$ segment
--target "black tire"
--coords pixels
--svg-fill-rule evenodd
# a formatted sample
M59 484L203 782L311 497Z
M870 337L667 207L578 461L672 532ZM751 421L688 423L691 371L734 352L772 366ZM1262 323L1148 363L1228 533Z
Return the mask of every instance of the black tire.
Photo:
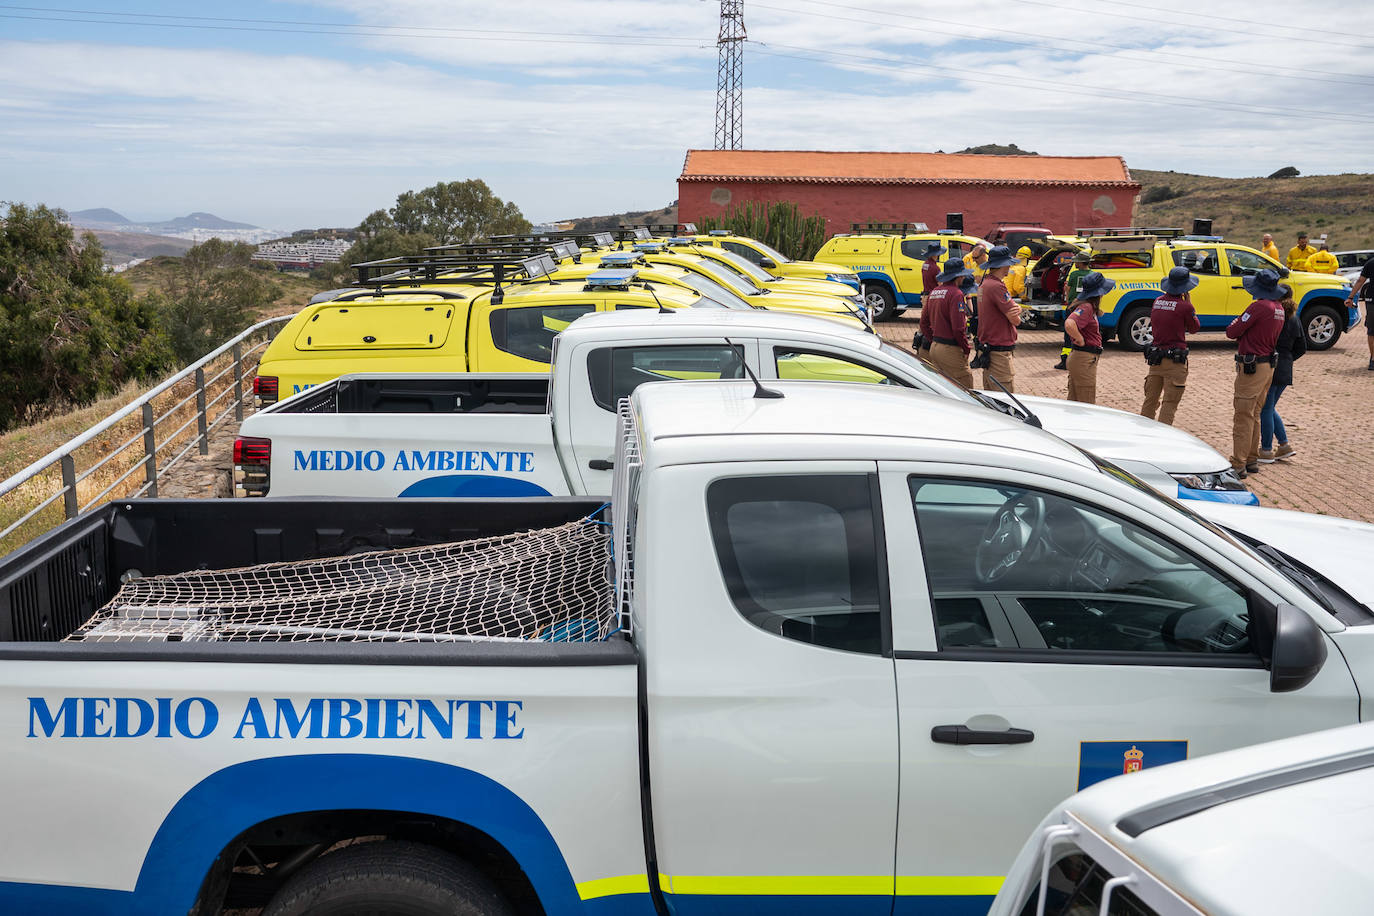
M896 317L897 305L895 296L892 291L882 284L865 284L864 300L874 322L891 320Z
M485 876L466 863L434 847L409 841L384 841L348 847L320 857L289 879L262 912L262 916L451 916L512 916L512 909Z
M1117 337L1122 348L1132 352L1143 352L1152 341L1149 309L1138 306L1127 310L1117 325Z
M1338 341L1345 327L1345 316L1335 306L1324 304L1316 304L1308 307L1302 311L1300 320L1307 343L1308 349L1316 351L1329 349Z

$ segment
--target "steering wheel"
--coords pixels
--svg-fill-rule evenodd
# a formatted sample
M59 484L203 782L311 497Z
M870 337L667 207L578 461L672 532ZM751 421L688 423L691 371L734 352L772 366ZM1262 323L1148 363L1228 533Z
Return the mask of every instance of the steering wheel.
M1024 565L1042 538L1046 520L1046 509L1043 497L1027 492L1008 498L985 527L975 552L975 574L981 584L992 584L1006 577L1012 570Z

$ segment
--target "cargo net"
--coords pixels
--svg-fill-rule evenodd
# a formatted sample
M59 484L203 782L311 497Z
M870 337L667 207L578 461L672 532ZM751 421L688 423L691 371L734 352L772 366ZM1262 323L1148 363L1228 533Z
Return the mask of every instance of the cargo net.
M355 642L602 641L616 631L609 526L585 519L557 527L449 544L365 553L344 557L130 579L113 599L67 640L92 642L207 641L350 641Z

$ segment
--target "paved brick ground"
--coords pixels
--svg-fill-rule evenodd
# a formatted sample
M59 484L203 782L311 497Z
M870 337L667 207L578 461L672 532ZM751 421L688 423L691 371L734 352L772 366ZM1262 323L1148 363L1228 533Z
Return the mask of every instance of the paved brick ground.
M1372 481L1366 462L1374 449L1374 372L1366 371L1368 356L1363 328L1358 326L1328 351L1310 353L1295 364L1294 386L1285 391L1278 407L1298 454L1291 460L1267 465L1246 481L1265 505L1374 521L1374 503L1366 498ZM1176 418L1178 424L1229 457L1234 345L1218 332L1207 332L1192 339L1188 388ZM1063 335L1058 330L1022 332L1016 353L1017 391L1042 396L1065 397L1067 373L1053 369ZM1098 403L1136 413L1140 409L1146 365L1141 355L1108 345L1098 370ZM910 311L900 319L877 326L885 340L909 348L920 312Z

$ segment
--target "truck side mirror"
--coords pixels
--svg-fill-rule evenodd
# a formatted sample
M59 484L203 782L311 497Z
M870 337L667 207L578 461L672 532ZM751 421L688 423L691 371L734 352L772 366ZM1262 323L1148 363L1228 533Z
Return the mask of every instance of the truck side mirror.
M766 269L772 269L777 266L775 261L768 257L764 257L760 262L760 266Z
M1306 612L1290 604L1280 603L1275 614L1272 653L1270 664L1270 692L1291 692L1302 688L1314 679L1324 664L1328 653L1325 634Z

